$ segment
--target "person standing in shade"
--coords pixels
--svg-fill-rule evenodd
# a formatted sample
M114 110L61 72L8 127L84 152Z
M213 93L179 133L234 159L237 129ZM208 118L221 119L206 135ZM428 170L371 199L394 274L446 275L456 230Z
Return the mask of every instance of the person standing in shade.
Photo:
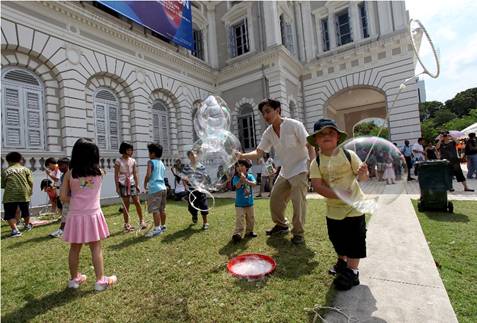
M467 175L467 179L472 179L473 177L474 172L475 174L477 179L477 143L476 134L474 133L469 133L468 137L469 137L466 143L465 148L465 153L467 161L468 172Z
M439 141L436 146L436 148L440 154L440 159L445 159L449 161L449 170L452 176L456 177L457 181L462 183L464 187L464 191L469 192L473 192L474 190L469 188L466 181L461 168L455 141L453 140L448 131L442 133L439 137ZM451 187L450 192L455 191Z
M263 157L264 153L269 153L273 147L282 166L272 190L270 200L270 209L274 227L266 231L267 235L283 234L289 232L289 224L285 216L285 212L288 202L292 201L293 208L292 231L293 237L291 241L295 244L304 244L304 226L306 211L306 196L308 188L308 162L315 157L314 148L309 146L306 139L308 134L303 124L299 121L281 116L281 102L271 99L266 99L259 104L258 108L265 120L269 125L263 134L257 149L251 152L242 154L238 152L238 158L256 160Z
M405 144L404 145L401 149L402 154L404 155L408 170L408 176L407 180L410 181L415 179L411 177L412 161L412 150L410 146L410 142L407 140L405 140Z
M412 149L412 153L415 162L424 161L425 159L425 154L423 145L424 143L424 139L419 137L417 142L413 144ZM416 175L418 175L418 168L417 164L415 164L414 173Z

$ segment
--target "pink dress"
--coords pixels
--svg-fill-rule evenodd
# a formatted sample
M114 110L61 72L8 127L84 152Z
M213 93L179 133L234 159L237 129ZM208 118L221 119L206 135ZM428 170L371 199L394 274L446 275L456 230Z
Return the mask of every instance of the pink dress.
M81 244L101 240L109 236L109 230L100 206L100 194L102 183L102 176L91 176L87 177L76 178L70 177L70 185L71 195L68 214L66 220L64 235L64 240L71 243L77 243Z

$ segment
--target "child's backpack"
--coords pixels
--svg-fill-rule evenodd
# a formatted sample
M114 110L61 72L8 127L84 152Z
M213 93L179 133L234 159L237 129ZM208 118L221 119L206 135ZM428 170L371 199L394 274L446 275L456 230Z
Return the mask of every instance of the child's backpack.
M351 163L351 155L349 151L350 150L344 149L343 150L343 151L348 161ZM318 168L320 165L320 163L319 152L316 157L316 161Z

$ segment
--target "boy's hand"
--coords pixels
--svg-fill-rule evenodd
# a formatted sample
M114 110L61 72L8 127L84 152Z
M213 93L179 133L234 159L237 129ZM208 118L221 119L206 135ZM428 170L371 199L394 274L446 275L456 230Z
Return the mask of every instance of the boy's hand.
M244 174L242 172L240 175L240 180L243 184L246 180L246 178Z
M358 170L358 176L360 177L367 176L368 174L368 168L366 163L362 163Z

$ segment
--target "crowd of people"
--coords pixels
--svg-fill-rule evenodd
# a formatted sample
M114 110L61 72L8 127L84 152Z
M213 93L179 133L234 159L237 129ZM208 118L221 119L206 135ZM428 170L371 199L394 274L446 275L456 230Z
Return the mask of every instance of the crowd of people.
M333 170L341 174L336 184L348 189L353 196L363 196L360 186L350 184L355 180L366 181L372 176L377 176L391 184L400 173L396 173L393 156L384 154L379 157L382 168L369 167L358 155L362 153L343 149L334 155L335 148L347 138L346 133L339 129L335 121L330 119L320 119L314 125L313 132L310 136L301 122L290 118L282 117L280 102L268 98L257 106L268 126L255 150L247 153L236 152L237 162L230 176L218 170L235 192L235 226L230 239L237 244L243 239L254 238L259 235L255 232L254 191L257 186L257 178L250 172L251 160L261 160L262 168L259 196L265 194L266 187L271 191L269 203L271 216L274 226L266 231L266 235L282 235L292 231L292 244L302 244L305 240L305 219L307 215L307 195L309 181L316 192L326 198L326 220L329 238L337 255L336 263L328 271L335 276L334 284L338 290L347 290L359 284L359 261L366 256L366 228L365 215L341 200L329 185L331 175L329 168L322 165L330 163L340 166ZM117 276L104 274L104 264L101 242L110 235L106 219L101 210L100 195L104 172L100 167L98 146L92 141L81 137L74 145L71 157L58 160L50 158L45 162L47 179L40 186L48 195L53 210L61 210L62 218L59 228L50 236L61 237L70 244L68 260L70 275L68 287L77 288L86 281L87 277L79 271L79 255L83 245L87 244L90 248L96 279L95 289L101 292L117 282ZM192 222L197 224L199 212L202 218L202 230L209 230L208 215L209 211L207 195L198 190L191 178L208 178L207 170L198 160L195 151L187 151L188 163L184 164L178 158L171 170L174 177L173 195L167 193L171 191L166 175L166 169L162 159L162 145L154 143L148 145L149 158L142 191L140 187L137 163L133 157L134 146L124 141L119 148L120 157L114 163L114 179L117 192L121 199L124 224L123 228L126 233L134 230L129 213L130 201L135 205L140 230L147 227L139 196L141 191L146 193L147 212L152 214L153 228L144 235L151 238L166 232L166 204L168 198L187 201ZM31 170L22 165L22 155L17 152L11 152L5 157L9 165L2 173L2 186L5 190L3 200L5 213L4 218L10 226L12 237L22 236L17 224L20 215L24 220L26 230L31 230L29 206L33 190L33 179ZM466 184L456 158L457 154L455 143L444 131L435 147L429 144L425 146L422 137L411 147L408 140L401 149L410 171L414 162L427 159L444 158L449 160L457 180L463 183L466 191L472 191ZM470 163L468 177L472 177L477 168L475 164L477 156L475 133L469 137L465 150ZM285 211L290 200L293 208L291 225L285 215ZM269 154L272 148L280 162L279 168Z

